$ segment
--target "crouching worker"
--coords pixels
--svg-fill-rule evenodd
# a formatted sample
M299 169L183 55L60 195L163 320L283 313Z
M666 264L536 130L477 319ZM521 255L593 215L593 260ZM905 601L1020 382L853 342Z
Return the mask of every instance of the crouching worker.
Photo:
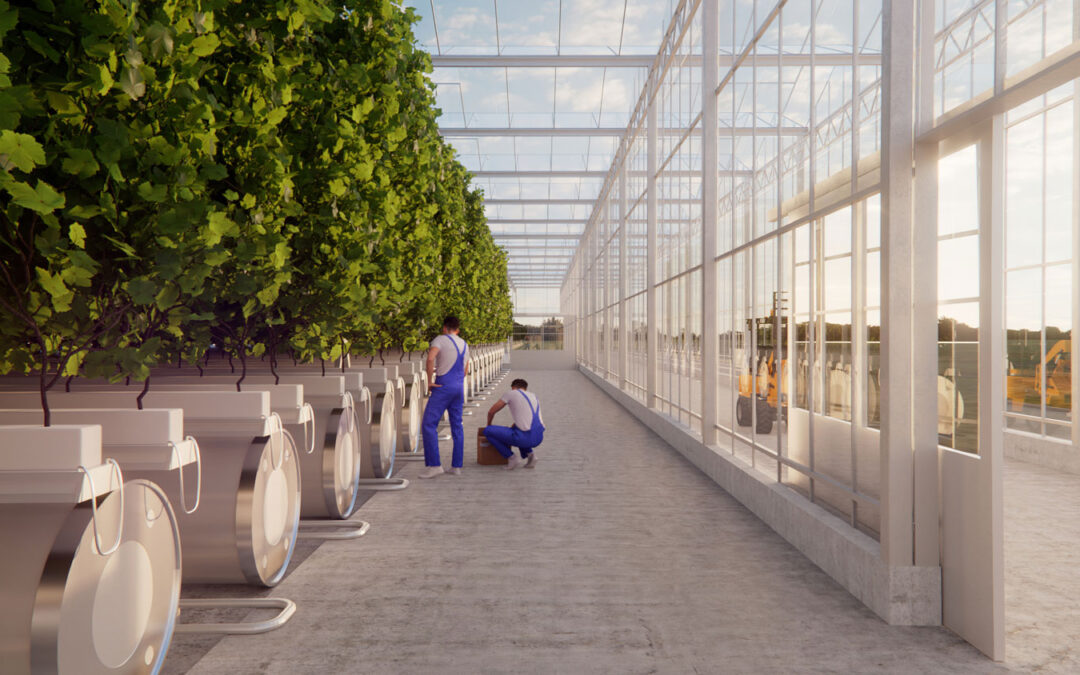
M543 442L544 427L540 412L540 405L536 396L527 392L527 382L522 379L515 379L511 384L511 389L498 401L493 404L488 413L484 434L488 441L503 457L508 459L507 470L513 470L519 466L522 459L526 460L524 468L534 468L537 460L533 449ZM509 406L514 425L510 427L491 425L495 415L506 406ZM520 449L521 459L513 454L512 446Z

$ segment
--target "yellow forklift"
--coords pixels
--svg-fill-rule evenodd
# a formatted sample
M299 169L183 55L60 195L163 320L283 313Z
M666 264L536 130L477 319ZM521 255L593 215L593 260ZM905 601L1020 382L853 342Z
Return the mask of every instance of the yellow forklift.
M781 292L773 292L773 308L768 317L747 320L748 329L755 333L756 348L751 354L747 372L739 373L739 390L736 405L736 423L745 428L753 425L757 434L770 434L776 421L788 404L786 342L787 328L784 319L786 309L785 294ZM779 369L777 365L778 350L781 356Z
M1044 368L1046 375L1046 407L1071 410L1071 340L1063 339L1055 342L1040 363L1036 363L1033 375L1022 374L1020 369L1010 365L1007 381L1007 394L1013 411L1022 412L1026 403L1041 407L1043 374Z

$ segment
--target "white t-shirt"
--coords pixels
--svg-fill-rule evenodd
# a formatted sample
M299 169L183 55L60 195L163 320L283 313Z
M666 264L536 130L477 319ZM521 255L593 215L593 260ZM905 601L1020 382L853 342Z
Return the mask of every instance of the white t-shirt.
M430 346L439 350L436 356L436 375L441 376L449 372L452 368L458 357L458 352L464 349L464 358L467 363L469 357L468 346L462 338L446 334L442 334L437 337L431 342Z
M529 392L522 390L515 390L511 389L502 396L500 400L507 404L510 410L514 424L519 430L527 431L531 430L532 414L529 404L530 401L533 409L540 413L539 404L537 397ZM541 424L543 422L541 413L540 418ZM526 402L525 397L528 397L529 402Z

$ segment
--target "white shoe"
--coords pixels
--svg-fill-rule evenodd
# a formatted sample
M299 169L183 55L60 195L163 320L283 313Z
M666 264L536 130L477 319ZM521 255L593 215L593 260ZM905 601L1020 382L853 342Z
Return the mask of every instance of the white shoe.
M509 457L507 465L505 467L506 470L513 470L517 468L521 463L521 461L515 453Z
M440 466L433 466L431 467L427 467L424 471L419 474L419 478L424 479L430 479L441 475L444 473L444 469Z
M535 468L537 460L535 452L530 454L525 463L525 469L531 469Z
M461 475L461 468L455 467L451 467L444 470L446 474L451 475Z

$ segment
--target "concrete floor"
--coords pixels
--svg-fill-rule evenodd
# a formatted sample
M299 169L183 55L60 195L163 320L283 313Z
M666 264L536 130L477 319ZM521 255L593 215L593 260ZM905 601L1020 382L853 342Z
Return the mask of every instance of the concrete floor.
M322 543L271 594L294 598L300 607L290 623L272 634L223 638L198 659L193 639L180 637L165 667L170 672L213 673L567 673L896 672L954 673L1028 671L1037 663L1059 670L1063 664L1039 652L1008 665L994 664L946 629L889 627L577 372L517 372L540 398L549 429L537 469L512 471L475 465L475 436L488 404L466 420L466 467L462 476L414 482L407 491L377 494L355 516L372 522L371 532L360 541ZM414 479L423 463L408 463L401 474Z
M1015 460L1006 460L1004 469L1006 662L1028 670L1080 673L1080 521L1080 476L1066 473Z

